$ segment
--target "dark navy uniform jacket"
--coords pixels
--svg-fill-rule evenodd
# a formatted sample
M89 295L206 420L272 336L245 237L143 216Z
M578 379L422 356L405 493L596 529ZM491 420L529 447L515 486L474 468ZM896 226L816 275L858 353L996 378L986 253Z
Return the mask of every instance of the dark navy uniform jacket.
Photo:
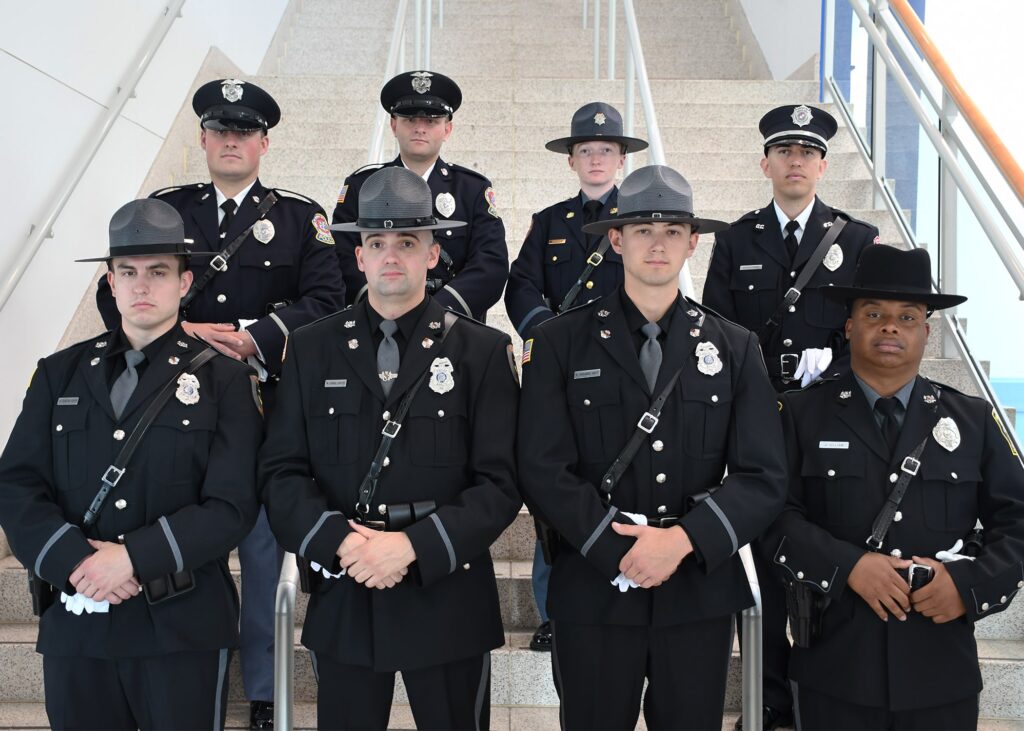
M379 519L378 505L434 500L438 510L405 529L418 558L399 585L385 590L368 589L347 576L326 580L311 597L301 639L306 646L339 662L383 671L427 667L476 656L502 645L504 640L497 588L489 548L515 517L521 505L515 474L512 420L517 412L518 388L511 368L509 336L464 317L457 317L443 343L439 342L447 310L430 299L405 347L397 379L385 399L376 368L376 355L366 301L297 331L290 339L275 410L269 418L268 436L260 452L259 475L262 499L277 540L288 550L338 572L337 549L351 530L347 520L355 516L359 487L378 448L386 420L394 418L402 398L421 375L445 359L450 360L452 388L448 392L424 382L416 394L389 453L371 508L371 519Z
M120 419L113 416L104 361L114 343L113 332L92 338L41 360L25 397L23 408L0 460L0 522L18 559L55 587L74 595L68 580L75 567L93 552L86 538L116 542L121 535L141 583L183 570L194 572L195 588L151 606L141 593L105 613L72 615L58 599L41 617L37 648L42 654L112 658L237 647L238 599L228 567L228 554L250 530L256 518L255 459L263 424L254 401L249 367L220 355L197 370L199 400L189 405L172 395L146 432L121 479L109 494L96 522L88 531L81 528L83 515L100 487L101 479L153 398L205 345L187 336L178 326L159 347L158 355L148 362Z
M467 226L434 230L434 236L453 264L450 268L443 260L428 273L428 280L436 280L439 286L431 288L432 295L442 306L483 321L489 308L499 300L507 279L509 266L505 229L494 203L494 192L488 179L477 171L438 159L427 181L434 199L434 214L440 220L448 218L467 222ZM403 165L399 157L388 163L364 166L347 177L339 195L332 222L336 224L356 221L358 217L358 196L362 185L368 177L382 167ZM334 232L338 244L337 253L347 288L347 303L354 303L363 296L367 280L356 264L355 247L360 245L360 234ZM438 210L437 199L442 195L453 196L455 204L454 211L445 216Z
M782 396L780 401L790 473L788 505L762 543L784 582L801 582L832 601L824 613L823 636L809 649L793 647L789 676L799 684L855 704L901 710L941 705L977 694L982 687L973 623L1004 609L1024 585L1024 470L990 404L920 377L916 379L893 459L889 453L863 392L851 374ZM846 583L851 569L868 549L865 543L905 458L927 436L918 474L911 481L900 506L900 520L892 522L882 550L908 559L915 555L932 558L971 532L979 518L984 526L984 547L976 561L962 560L945 564L966 607L966 616L940 625L912 610L906 621L882 621ZM960 435L960 444L950 452L931 436L939 416L953 418Z
M257 207L269 191L274 190L278 201L265 216L274 226L274 235L267 244L262 243L251 233L229 261L227 270L216 274L182 314L185 320L200 323L235 323L242 318L258 320L248 327L264 358L265 366L270 374L278 375L286 336L290 331L343 308L344 285L337 265L332 238L323 208L312 200L287 191L267 188L257 179L239 208L224 239L220 240L216 193L211 183L201 183L157 191L151 195L174 206L183 217L186 237L193 238L195 251L218 251L257 220ZM104 276L98 283L97 305L107 327L117 327L120 317ZM197 280L209 266L210 257L195 257L189 266Z
M528 338L534 327L555 316L558 308L587 265L587 257L596 250L603 236L589 235L582 232L584 210L582 196L577 194L535 214L519 254L512 264L505 294L505 303L510 320L521 337ZM604 255L604 260L593 272L576 298L573 307L608 294L623 283L622 257L609 247ZM617 187L613 187L600 212L598 220L608 219L617 213Z
M578 623L665 626L731 614L754 603L738 550L766 528L784 505L785 465L776 401L754 335L685 299L677 299L654 394L649 391L639 363L638 350L624 314L619 291L540 324L524 348L523 385L517 443L521 487L528 506L560 533L566 545L552 567L547 608L552 619ZM681 523L696 549L660 587L621 592L609 583L619 574L619 563L635 540L615 533L610 521L630 523L622 511L650 516L685 514ZM614 490L608 506L597 490L603 475L626 444L653 399L681 366L682 373L654 427ZM722 370L711 376L698 371L697 344L710 343L716 347ZM720 486L714 495L687 513L687 498Z
M843 286L851 284L861 250L878 240L878 230L873 226L849 217L846 213L828 206L816 198L797 251L795 262L791 265L773 203L747 214L717 234L702 297L703 304L757 334L777 308L837 216L848 220L836 242L842 250L842 263L833 270L820 263L791 312L784 313L781 324L769 342L762 343L769 373L778 389L791 388L779 380L779 355L785 353L800 354L804 349L831 347L835 356L846 352L846 344L843 329L847 316L844 304L824 297L819 290L830 285Z

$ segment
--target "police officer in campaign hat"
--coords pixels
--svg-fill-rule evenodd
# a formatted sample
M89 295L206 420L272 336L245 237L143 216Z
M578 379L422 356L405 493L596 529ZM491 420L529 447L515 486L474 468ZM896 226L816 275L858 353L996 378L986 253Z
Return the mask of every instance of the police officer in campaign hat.
M725 223L694 217L691 187L679 173L662 165L640 168L622 181L616 216L584 226L584 233L607 234L623 262L625 284L614 292L540 324L524 344L523 388L517 439L520 481L528 506L561 537L550 581L548 607L552 622L554 675L560 696L563 728L633 728L637 722L645 679L644 715L649 728L721 728L734 613L754 603L737 550L764 530L784 504L785 476L782 436L772 388L754 335L679 295L678 274L697 246L698 234L724 229Z
M37 650L42 654L46 709L52 729L223 728L230 652L238 644L238 600L226 558L252 526L256 516L255 457L263 428L250 385L250 368L220 355L185 333L178 319L179 301L191 285L188 244L180 215L164 202L146 199L127 203L111 218L108 254L80 261L106 261L108 279L121 318L112 330L40 360L0 462L0 522L16 557L29 569L35 611L40 617Z
M332 221L335 225L357 221L361 188L370 175L385 167L398 166L408 168L425 179L431 190L434 215L442 222L456 217L464 219L465 226L439 227L436 237L440 250L439 259L427 275L427 291L444 307L483 321L489 308L499 300L508 276L508 256L504 225L499 215L494 191L489 180L477 171L447 162L440 157L441 148L452 133L454 113L462 104L462 92L451 78L435 72L420 70L399 74L386 83L380 94L380 103L391 116L390 126L399 146L399 155L392 162L367 165L349 175L340 189ZM358 266L354 249L361 244L357 232L335 229L338 242L337 253L345 280L349 304L360 301L365 294L366 278Z
M212 181L163 189L150 195L177 208L197 249L217 254L192 263L193 287L183 301L183 330L228 354L251 364L260 372L262 398L266 412L272 411L286 335L294 329L343 307L344 287L334 251L334 242L323 208L306 196L266 186L259 179L260 162L270 146L267 131L278 123L282 115L275 99L257 85L236 79L219 79L200 86L191 103L200 121L200 136ZM252 533L239 548L242 576L242 670L252 729L273 727L273 609L281 555L262 513ZM105 279L100 280L96 300L107 327L114 327L117 313Z
M591 102L579 108L572 117L569 136L547 142L546 149L567 157L569 169L578 177L580 188L578 193L535 214L519 255L512 264L505 294L506 310L520 337L529 338L534 327L577 304L608 294L623 283L622 258L612 249L606 236L584 234L581 228L584 224L609 218L617 213L618 190L615 179L625 160L625 155L647 149L646 141L624 135L621 115L613 106L602 102ZM547 587L550 571L538 543L534 558L532 584L541 622L531 641L531 649L550 651L551 633L546 608Z
M762 542L797 611L790 619L795 643L789 665L799 729L975 729L982 681L973 624L1007 608L1024 583L1024 468L999 414L989 403L923 377L919 372L929 333L928 314L961 303L966 297L931 292L930 259L925 250L902 251L882 246L865 249L850 286L833 287L827 294L850 312L844 330L850 345L852 371L802 391L783 394L780 403L790 475L788 506Z
M427 182L410 170L390 165L370 175L362 186L357 222L339 226L362 237L355 258L367 281L367 297L358 304L292 333L285 358L278 409L271 415L259 467L261 494L276 536L302 562L311 596L302 635L318 677L318 726L323 729L387 727L396 671L401 671L418 728L488 729L490 698L490 651L504 643L496 581L488 548L513 520L521 504L515 477L512 420L517 412L518 390L509 336L447 309L425 291L425 280L440 256L436 236L463 222L436 219Z
M842 334L844 308L822 294L829 286L849 284L861 250L878 240L878 229L825 204L816 195L817 186L827 168L828 143L838 130L836 120L824 110L804 105L785 105L764 114L758 127L765 140L761 169L772 182L773 199L766 207L748 213L717 235L703 292L703 303L728 318L758 334L773 385L780 391L806 386L824 372L843 368L848 358ZM765 729L791 723L791 696L785 671L789 654L784 598L776 582L761 581L763 596L763 720ZM754 552L759 576L770 576L770 570Z

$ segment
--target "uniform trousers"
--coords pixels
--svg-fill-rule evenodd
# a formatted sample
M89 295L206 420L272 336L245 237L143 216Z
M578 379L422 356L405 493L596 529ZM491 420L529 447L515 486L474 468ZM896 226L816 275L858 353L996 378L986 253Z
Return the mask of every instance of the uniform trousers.
M108 659L43 655L45 706L52 729L134 730L139 729L223 729L227 707L229 650L223 649L134 658Z
M978 728L979 700L977 695L950 703L912 710L892 711L882 708L857 705L798 685L793 682L794 713L797 731L950 731L961 731ZM926 679L922 684L922 693L928 695Z
M538 539L535 544L535 550L532 570L531 583L536 606L542 623L549 620L546 605L551 568L544 560L541 544Z
M417 729L481 731L489 728L490 710L490 652L466 659L414 670L402 670L402 676ZM318 683L317 706L317 729L372 730L388 728L395 681L395 672L377 672L369 668L339 663L324 654L310 653Z
M274 614L276 591L283 559L283 550L278 544L270 528L265 509L261 507L257 521L252 530L241 542L238 547L241 576L240 638L240 656L245 698L250 701L273 701Z
M725 616L666 627L611 625L583 625L561 620L552 620L553 642L552 660L556 687L561 701L560 720L563 729L632 729L636 727L642 702L645 721L649 729L721 729L728 669L733 637L733 616Z

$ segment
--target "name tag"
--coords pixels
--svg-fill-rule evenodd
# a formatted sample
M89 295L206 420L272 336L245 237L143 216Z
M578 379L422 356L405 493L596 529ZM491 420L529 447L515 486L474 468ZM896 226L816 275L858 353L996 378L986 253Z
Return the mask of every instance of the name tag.
M57 403L58 406L74 406L78 405L79 401L79 397L59 397Z
M589 370L582 370L574 372L574 380L593 378L599 377L601 373L601 369L593 369Z
M565 244L567 240L568 239L562 238L560 239L551 239L548 241L548 245L556 245Z
M347 386L347 379L329 379L324 382L324 388L343 388Z
M819 441L819 449L843 449L841 450L849 449L849 441Z
M764 265L760 264L749 264L747 265L740 265L739 270L741 271L762 270Z

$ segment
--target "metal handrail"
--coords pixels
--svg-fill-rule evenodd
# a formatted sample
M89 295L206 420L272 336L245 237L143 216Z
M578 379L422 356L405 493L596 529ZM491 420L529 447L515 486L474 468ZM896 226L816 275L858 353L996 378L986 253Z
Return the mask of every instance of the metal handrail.
M965 335L957 318L948 312L943 312L944 332L952 341L961 357L970 377L978 389L997 411L1004 425L1011 424L996 392L980 364L967 344ZM858 134L852 134L855 145L864 163L869 170L875 191L881 195L890 214L896 222L898 230L903 241L909 248L920 248L911 226L904 215L902 208L889 188L875 171L873 161L869 152ZM825 80L833 97L834 102L848 129L855 130L855 122L851 111L834 78L830 77ZM1008 439L1013 442L1017 455L1024 455L1024 451L1015 430L1006 427L1005 432ZM933 280L933 287L938 290Z
M71 173L63 182L41 224L34 226L25 245L20 250L12 266L8 268L0 288L0 310L4 307L37 253L44 240L53 236L52 229L123 110L128 100L134 97L136 88L175 20L180 16L185 0L173 0L164 9L163 15L158 21L126 76L118 86L114 97L102 119L100 130L96 135L90 136L90 144L73 166Z
M763 720L762 680L763 672L763 632L762 625L763 615L761 593L752 554L752 548L748 545L740 548L740 554L754 601L754 605L744 610L741 615L742 707L743 727L749 729L761 729Z
M286 731L292 731L294 721L293 710L294 684L294 639L295 611L299 577L295 554L285 553L276 593L275 606L274 681L274 728Z

